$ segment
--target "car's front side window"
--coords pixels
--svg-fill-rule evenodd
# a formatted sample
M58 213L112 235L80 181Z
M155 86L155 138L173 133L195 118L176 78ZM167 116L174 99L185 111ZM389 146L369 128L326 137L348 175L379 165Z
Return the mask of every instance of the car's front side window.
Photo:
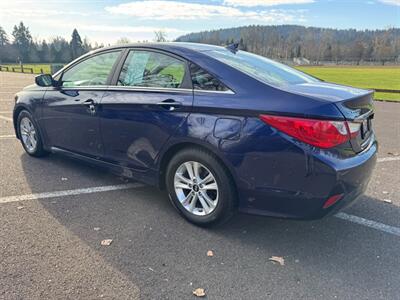
M64 73L63 73L61 81L62 81L62 87L96 86L99 85L106 85L108 77L109 76L114 64L122 51L114 51L96 55L85 60L75 65Z
M165 54L150 51L140 50L131 50L128 55L126 60L122 68L117 85L122 86L150 87L173 88L180 88L184 80L185 70L185 62Z

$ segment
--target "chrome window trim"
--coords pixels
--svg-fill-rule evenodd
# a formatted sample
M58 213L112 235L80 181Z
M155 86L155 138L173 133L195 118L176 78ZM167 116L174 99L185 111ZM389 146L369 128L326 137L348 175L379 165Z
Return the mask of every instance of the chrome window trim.
M192 93L193 91L192 89L180 88L174 88L154 87L150 87L130 86L110 86L109 85L108 90L127 91L139 91L158 92L168 92L166 91L174 92L178 92L185 93L189 92Z
M107 85L95 85L93 86L69 86L71 87L65 86L60 86L60 89L63 90L105 90L109 88L109 86Z
M150 87L128 86L124 86L102 85L96 85L94 86L77 86L65 87L61 87L61 89L66 90L101 90L132 91L136 91L159 92L179 92L184 93L191 92L189 93L196 92L205 93L228 94L232 95L235 94L232 90L222 91L204 90L180 88L174 88L154 87Z
M209 93L226 94L228 94L232 95L236 94L235 92L230 89L229 89L225 91L221 91L207 90L194 89L194 92Z

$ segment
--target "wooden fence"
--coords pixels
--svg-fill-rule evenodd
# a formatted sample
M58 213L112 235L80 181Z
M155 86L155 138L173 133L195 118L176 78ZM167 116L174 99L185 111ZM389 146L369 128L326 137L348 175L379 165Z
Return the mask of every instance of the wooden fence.
M43 74L49 72L49 68L43 68L38 66L34 68L33 67L29 67L22 65L0 65L0 71L15 72L22 73L39 74ZM53 74L59 70L65 65L61 64L49 64L51 74Z
M0 71L14 72L23 73L27 73L34 74L34 70L33 68L25 67L22 65L19 67L12 66L14 67L8 66L1 66L0 64ZM40 71L40 74L43 74L43 69L41 67Z
M400 93L400 90L385 89L381 89L369 88L370 89L375 91L375 92L390 93Z

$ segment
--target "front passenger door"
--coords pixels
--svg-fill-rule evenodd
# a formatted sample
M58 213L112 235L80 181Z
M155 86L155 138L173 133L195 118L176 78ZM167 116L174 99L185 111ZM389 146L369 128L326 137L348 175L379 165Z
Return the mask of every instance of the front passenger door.
M99 116L100 102L106 90L112 75L112 70L122 52L114 50L93 55L79 62L68 69L63 73L58 86L50 89L45 93L43 106L43 120L47 141L49 145L77 153L94 157L99 157L103 155L103 147L99 127Z

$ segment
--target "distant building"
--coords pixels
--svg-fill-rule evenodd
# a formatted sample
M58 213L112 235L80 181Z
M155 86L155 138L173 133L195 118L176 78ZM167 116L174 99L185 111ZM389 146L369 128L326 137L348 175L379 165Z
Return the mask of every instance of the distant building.
M296 57L294 58L293 59L293 63L296 65L309 65L310 63L310 61L308 59L300 57Z

